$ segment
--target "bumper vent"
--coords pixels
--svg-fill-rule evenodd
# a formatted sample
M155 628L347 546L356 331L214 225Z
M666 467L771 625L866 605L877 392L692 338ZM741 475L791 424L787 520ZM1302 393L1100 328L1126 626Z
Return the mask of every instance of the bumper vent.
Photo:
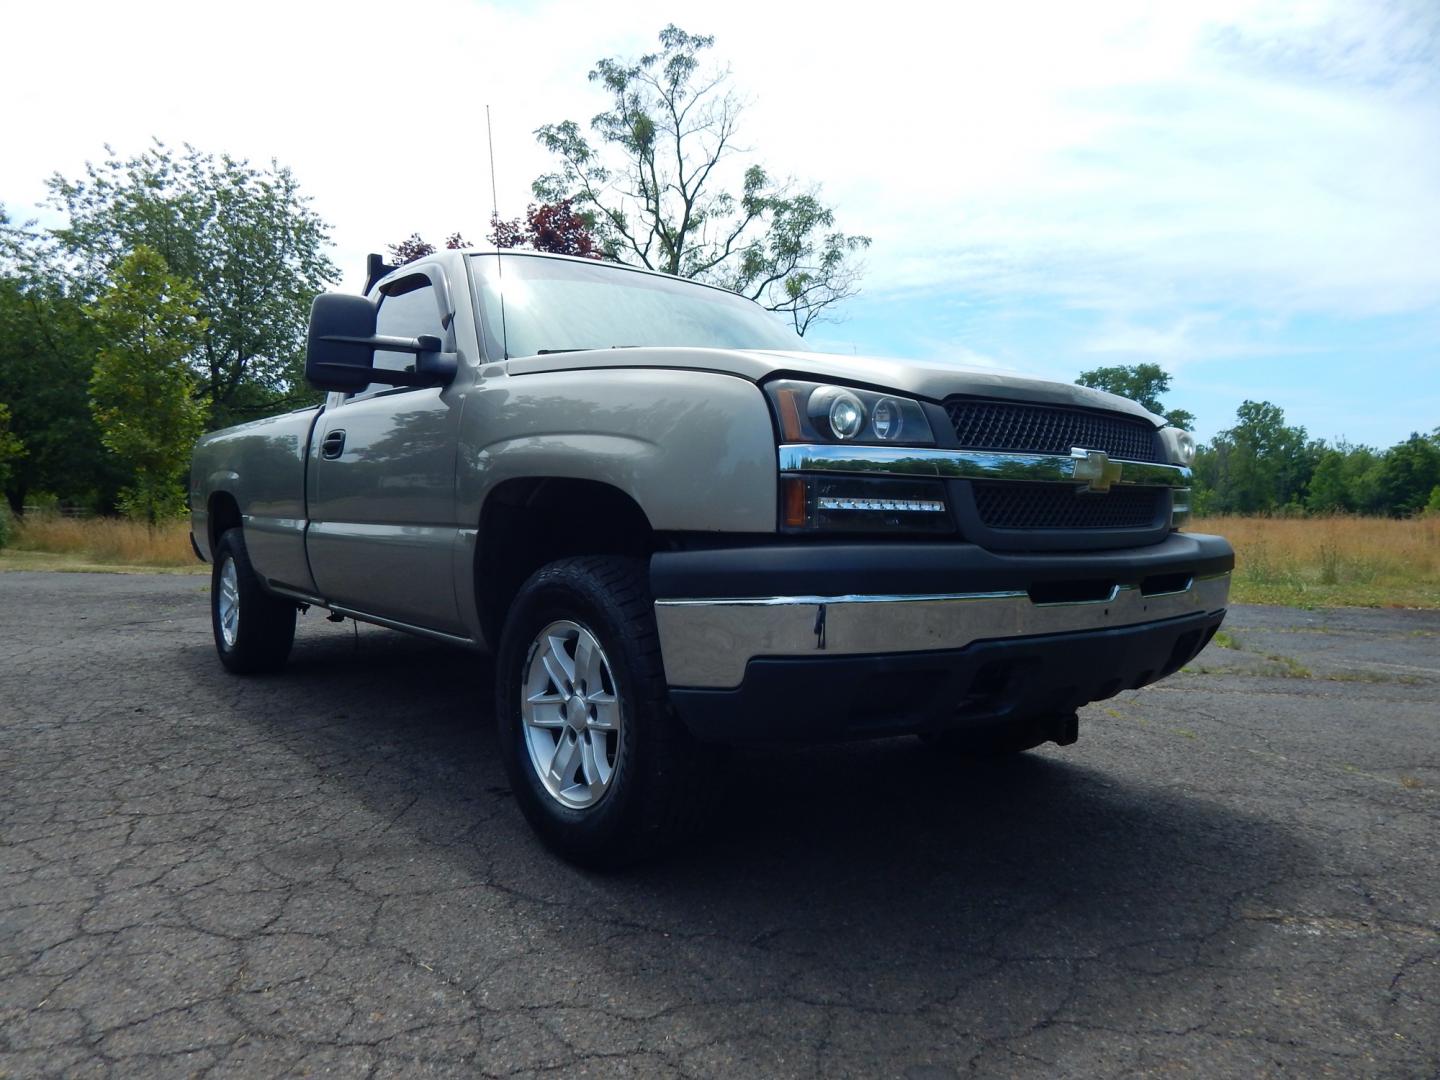
M1027 404L952 398L943 403L961 449L1019 452L1068 455L1073 447L1102 451L1115 459L1161 463L1165 460L1156 429L1148 421L1113 413L1093 412Z
M1156 526L1167 509L1167 490L1162 488L1117 487L1105 494L1081 493L1074 485L1026 483L974 482L973 492L980 519L985 526L994 529L1138 529Z

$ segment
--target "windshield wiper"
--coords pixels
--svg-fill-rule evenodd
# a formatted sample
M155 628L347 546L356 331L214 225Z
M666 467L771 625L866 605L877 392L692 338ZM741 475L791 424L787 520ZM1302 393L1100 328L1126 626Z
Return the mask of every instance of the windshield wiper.
M598 351L596 347L573 347L571 348L551 348L537 350L536 355L545 355L567 353L581 351ZM614 349L626 349L643 347L638 345L613 345L605 348Z

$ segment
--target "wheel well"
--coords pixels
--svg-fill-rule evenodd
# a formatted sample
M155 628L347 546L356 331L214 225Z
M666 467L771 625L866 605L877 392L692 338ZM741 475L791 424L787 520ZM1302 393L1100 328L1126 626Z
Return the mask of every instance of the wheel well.
M656 535L641 507L622 490L601 482L560 478L528 478L505 481L489 494L482 508L476 554L477 603L483 630L492 647L496 647L509 606L525 581L540 567L561 558L583 555L623 555L647 559L656 549Z
M243 521L237 502L232 494L222 491L212 494L207 505L207 513L210 549L212 556L220 538L229 529L242 526Z

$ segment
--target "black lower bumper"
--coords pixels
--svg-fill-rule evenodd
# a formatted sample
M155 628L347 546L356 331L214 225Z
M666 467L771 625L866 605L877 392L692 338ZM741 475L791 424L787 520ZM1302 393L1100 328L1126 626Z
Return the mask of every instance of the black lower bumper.
M651 560L652 593L656 597L743 597L800 595L965 593L1090 582L1118 585L1138 584L1148 578L1180 571L1200 577L1232 570L1234 551L1222 537L1176 532L1157 544L1119 549L1058 552L996 552L968 543L923 541L770 542L659 552Z
M1174 673L1207 645L1224 618L1224 611L1198 613L1140 625L1048 635L978 641L956 650L822 657L756 657L748 663L742 685L732 689L671 689L671 698L681 718L696 737L719 742L808 741L886 736L967 726L994 727L1063 713Z

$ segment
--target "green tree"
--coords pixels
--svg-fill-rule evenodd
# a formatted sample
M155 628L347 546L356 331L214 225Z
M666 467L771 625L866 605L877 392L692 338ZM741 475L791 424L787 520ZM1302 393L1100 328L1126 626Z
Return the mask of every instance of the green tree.
M99 343L81 300L73 291L48 235L28 225L12 225L0 206L0 399L10 406L12 434L24 443L27 455L12 462L2 488L9 505L19 514L31 493L43 491L102 512L112 511L123 475L101 444L89 409L88 385Z
M329 231L289 170L274 163L259 169L242 160L205 153L187 145L178 153L157 141L148 151L124 160L108 149L103 162L87 163L84 176L73 181L57 174L48 181L52 204L67 213L68 224L54 233L75 268L78 291L93 297L112 281L119 262L142 244L159 253L173 274L193 284L206 329L195 359L216 424L225 424L313 399L303 382L303 354L310 302L338 274L328 255Z
M1424 513L1428 516L1440 516L1440 485L1437 485L1431 492L1424 508Z
M1156 363L1143 363L1135 365L1121 365L1097 368L1082 372L1076 382L1080 385L1113 393L1137 402L1153 413L1164 416L1171 425L1186 430L1192 429L1195 419L1194 414L1182 409L1165 410L1161 402L1161 396L1169 392L1172 377Z
M1307 489L1305 504L1310 511L1321 513L1331 513L1355 510L1347 480L1346 470L1347 454L1340 449L1331 448L1323 451L1318 459Z
M90 383L92 409L104 443L129 469L133 479L120 498L125 512L152 523L178 512L184 496L179 482L192 446L204 428L205 401L196 394L195 377L186 359L204 345L206 324L198 314L198 293L189 283L169 273L162 256L142 245L116 265L112 284L93 307L92 314L103 340Z
M536 179L532 189L543 203L557 204L569 199L586 220L605 256L727 288L789 315L800 334L838 302L856 293L860 271L855 258L871 243L868 237L837 231L833 209L820 202L818 188L774 179L758 164L732 169L741 104L728 85L729 69L703 69L703 54L714 45L714 37L690 34L670 24L659 35L661 50L631 59L601 58L588 75L609 97L609 106L590 120L593 143L574 120L544 125L535 131L540 145L560 158L558 170ZM739 186L725 186L724 176L740 173Z
M1434 436L1423 436L1415 432L1405 441L1387 450L1378 469L1377 486L1384 512L1397 516L1417 513L1425 508L1431 490L1440 483L1440 433Z
M1203 463L1197 459L1197 479L1209 491L1202 503L1209 512L1258 513L1299 504L1314 465L1310 455L1315 444L1307 443L1305 428L1286 426L1282 409L1271 403L1246 400L1237 410L1237 425L1219 433L1207 449Z
M11 430L11 414L9 406L0 401L0 489L9 483L11 463L25 457L27 453L24 444Z
M1382 495L1377 486L1377 475L1383 457L1370 447L1342 443L1332 446L1316 445L1314 470L1309 479L1305 501L1306 508L1317 513L1352 512L1381 512Z

